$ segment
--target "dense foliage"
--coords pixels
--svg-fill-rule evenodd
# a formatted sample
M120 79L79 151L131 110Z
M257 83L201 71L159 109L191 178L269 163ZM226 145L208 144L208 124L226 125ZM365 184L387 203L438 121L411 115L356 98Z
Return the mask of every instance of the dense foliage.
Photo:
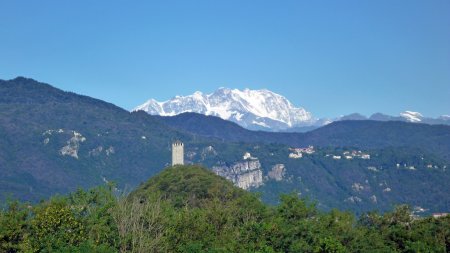
M80 190L64 197L55 197L34 205L11 201L0 213L0 252L448 252L450 248L450 217L436 218L413 218L407 206L399 206L395 210L384 214L368 213L361 215L358 219L351 213L334 210L327 212L320 212L314 204L306 200L298 198L297 194L283 195L278 206L268 206L263 204L256 195L241 190L205 169L194 166L178 166L167 169L144 184L127 196L117 196L114 186L109 185L86 191Z

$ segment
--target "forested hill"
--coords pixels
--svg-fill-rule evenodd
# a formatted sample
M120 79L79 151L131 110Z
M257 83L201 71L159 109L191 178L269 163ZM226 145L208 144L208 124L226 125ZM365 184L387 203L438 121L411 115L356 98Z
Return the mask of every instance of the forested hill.
M280 205L274 206L267 206L259 200L258 196L234 187L230 182L199 166L178 166L168 168L146 182L129 195L118 195L113 185L95 188L87 191L79 190L66 196L52 198L33 205L17 202L9 203L6 208L0 210L0 252L163 252L362 252L448 252L450 243L450 216L436 218L430 217L420 218L411 216L411 210L406 206L400 206L383 214L367 213L357 217L350 213L337 210L323 212L310 202L299 198L294 194L280 196Z
M354 147L366 149L393 147L402 147L419 149L428 152L434 153L447 159L450 161L450 126L444 125L434 125L411 123L396 121L376 121L370 120L338 121L312 131L305 133L279 133L247 130L232 122L226 121L217 117L204 115L193 113L184 113L176 116L168 117L155 116L160 118L165 123L177 129L182 129L188 132L202 136L219 138L226 141L258 142L263 143L279 143L294 146L305 146L312 145L317 146L340 147Z
M104 101L59 90L49 85L30 79L21 77L8 81L0 81L0 199L11 193L14 197L35 201L57 193L63 193L81 187L90 187L108 181L120 182L121 187L132 187L162 169L170 160L170 142L174 139L181 139L187 142L191 141L191 135L181 133L166 126L158 120L143 113L132 113Z

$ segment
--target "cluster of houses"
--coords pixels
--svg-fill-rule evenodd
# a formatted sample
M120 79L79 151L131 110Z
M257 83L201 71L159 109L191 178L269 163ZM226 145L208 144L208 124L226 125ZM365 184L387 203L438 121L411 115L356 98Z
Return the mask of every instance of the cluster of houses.
M401 168L402 167L406 169L412 170L416 170L416 167L414 166L407 165L406 163L402 164L397 163L396 166L397 168ZM436 165L431 164L427 164L426 167L426 168L431 169L439 169L440 167ZM444 165L443 167L442 165L442 169L444 170L448 167Z
M363 151L351 150L353 151L345 151L341 154L343 155L326 154L325 157L331 157L336 160L344 159L348 159L348 160L356 158L365 159L369 159L371 158L369 154L365 153L361 152ZM314 146L309 146L306 148L290 148L289 158L296 159L302 158L304 154L308 154L308 155L312 154L316 152L314 148Z
M410 170L416 170L415 166L410 166L406 164L403 164L403 167ZM400 168L401 166L398 162L396 165L397 168Z
M429 211L429 209L426 209L419 206L417 206L413 208L411 215L412 218L416 219L420 219L421 217L420 213L424 213L427 211ZM442 212L438 212L440 213L433 213L431 214L433 218L438 219L446 217L450 215L450 213Z
M371 160L371 155L367 153L360 150L347 150L339 154L325 154L325 157L329 157L335 160L339 160L344 159L349 160L356 159ZM314 146L309 146L305 148L290 148L289 158L293 159L297 159L302 158L305 154L310 155L316 152ZM416 167L410 165L397 163L396 166L398 168L403 167L410 170L416 170ZM432 169L439 169L439 166L431 164L427 164L425 168ZM249 153L244 153L244 160L253 159ZM367 168L372 171L379 171L376 167L371 166ZM443 166L442 169L445 170L448 166Z
M292 148L288 149L292 152L289 153L289 158L296 159L302 158L304 153L309 155L315 153L315 151L314 146L309 146L306 148Z
M329 157L331 157L336 160L345 159L350 160L356 158L365 159L367 160L371 158L370 155L371 154L364 153L361 151L354 150L350 151L345 151L340 155L327 154L324 156Z
M436 169L439 169L439 166L430 164L429 163L426 167L430 169L434 169L432 168ZM445 164L444 166L441 167L445 170L447 167Z

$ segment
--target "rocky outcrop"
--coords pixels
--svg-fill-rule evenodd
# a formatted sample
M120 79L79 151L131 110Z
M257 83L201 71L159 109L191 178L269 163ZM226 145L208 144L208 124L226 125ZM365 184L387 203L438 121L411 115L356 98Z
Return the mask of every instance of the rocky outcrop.
M86 138L79 133L75 131L72 131L73 135L73 137L67 141L67 145L61 148L60 153L61 155L65 156L67 155L72 157L78 159L78 151L81 143L87 140L86 139Z
M361 191L365 189L363 185L359 183L353 183L352 185L352 189L357 192Z
M248 189L252 187L260 187L263 183L263 179L260 161L256 159L254 160L248 160L240 162L237 162L230 166L224 166L226 165L219 166L215 166L211 169L218 175L224 177L233 182L237 186L243 189Z
M276 181L280 181L283 179L285 172L285 165L283 164L277 164L272 167L271 171L268 172L268 178Z
M236 185L241 188L244 189L248 189L252 187L254 187L256 188L262 185L262 171L260 170L255 170L238 176L237 179Z
M109 156L113 154L115 154L115 150L113 146L110 146L107 150L106 148L106 152L105 150L107 156Z
M215 150L213 146L208 146L204 148L203 148L201 152L201 160L204 160L209 157L213 157L217 155L217 151Z
M358 203L362 201L362 199L356 196L352 196L344 200L345 202L354 203Z
M89 152L89 156L99 156L103 150L103 147L101 146L96 147L98 148L93 149L90 151Z

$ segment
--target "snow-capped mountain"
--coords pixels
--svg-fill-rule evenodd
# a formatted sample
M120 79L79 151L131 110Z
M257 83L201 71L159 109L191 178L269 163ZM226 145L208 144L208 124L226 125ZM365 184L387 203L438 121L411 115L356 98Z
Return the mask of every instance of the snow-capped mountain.
M418 112L409 111L405 111L405 112L400 113L400 116L406 120L406 121L411 122L415 122L413 123L420 122L424 119L422 118L424 118L422 114Z
M207 94L199 92L186 96L177 96L165 102L161 102L151 99L134 109L133 111L143 110L152 115L171 116L177 115L186 112L193 112L221 117L223 119L232 121L248 129L277 131L295 127L311 126L317 124L318 120L314 119L311 113L300 107L296 107L284 97L280 95L265 89L259 90L253 90L247 89L241 90L224 88L220 88L213 93Z
M132 110L137 111L142 110L152 115L169 116L173 116L187 112L193 112L208 115L218 116L223 119L232 121L247 129L258 130L300 132L309 131L335 121L350 120L402 121L414 123L437 124L443 124L450 125L450 116L446 115L436 118L425 117L421 113L412 111L406 111L402 112L397 116L392 116L379 113L375 113L369 117L356 113L331 119L321 119L313 118L312 114L301 107L295 107L291 102L281 95L265 89L258 90L220 88L211 94L204 94L198 91L191 95L185 96L177 96L165 102L161 102L151 99Z

